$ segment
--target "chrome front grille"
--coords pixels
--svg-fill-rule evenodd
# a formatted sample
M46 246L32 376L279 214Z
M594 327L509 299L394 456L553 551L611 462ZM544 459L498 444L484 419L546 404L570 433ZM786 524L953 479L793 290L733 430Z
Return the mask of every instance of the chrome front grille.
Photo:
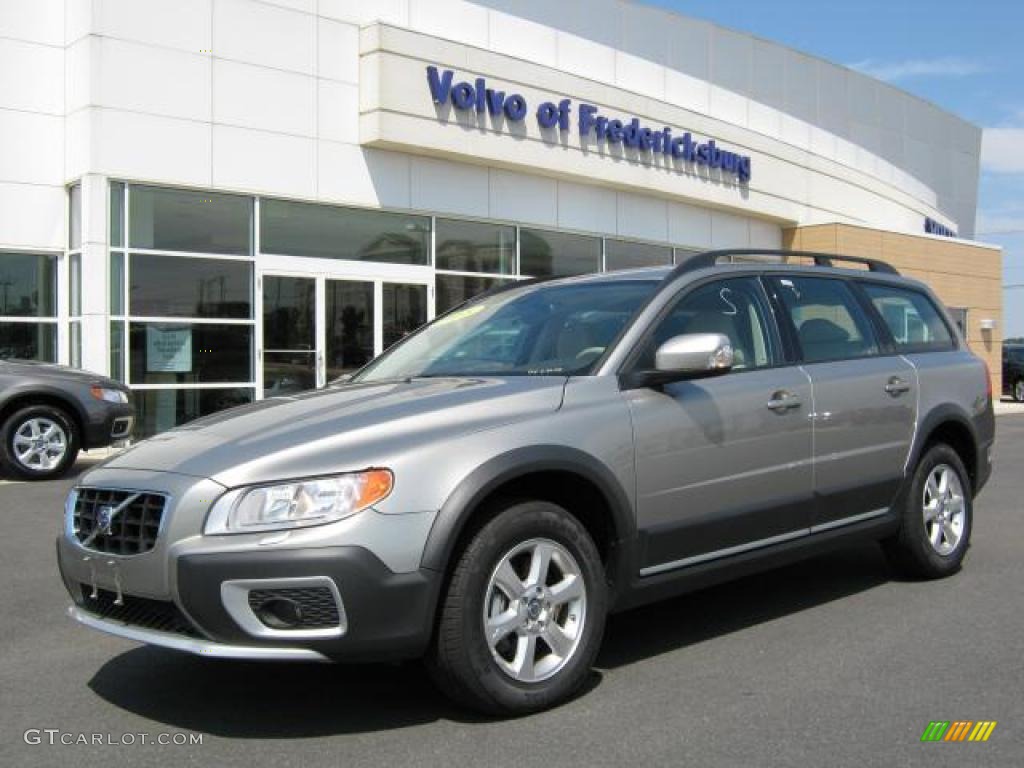
M136 555L152 550L157 540L168 497L157 493L115 489L81 488L76 490L71 522L74 536L82 546L98 552L119 555Z

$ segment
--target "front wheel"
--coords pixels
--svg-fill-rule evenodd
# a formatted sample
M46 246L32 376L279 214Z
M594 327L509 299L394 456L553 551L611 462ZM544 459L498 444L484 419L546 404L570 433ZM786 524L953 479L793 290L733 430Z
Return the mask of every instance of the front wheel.
M604 570L597 548L584 527L564 509L548 502L531 501L509 504L478 531L459 558L444 597L435 641L428 663L438 685L461 703L490 714L522 714L552 707L574 695L585 682L601 643L608 601Z
M959 569L968 548L972 526L973 508L969 476L958 454L949 445L937 444L927 450L919 462L903 504L900 533L895 537L883 543L885 553L898 570L909 575L924 578L938 578L952 574Z
M72 466L79 451L79 437L74 422L64 410L48 405L37 405L24 408L11 415L2 426L3 454L11 471L20 478L28 480L48 480L61 476Z

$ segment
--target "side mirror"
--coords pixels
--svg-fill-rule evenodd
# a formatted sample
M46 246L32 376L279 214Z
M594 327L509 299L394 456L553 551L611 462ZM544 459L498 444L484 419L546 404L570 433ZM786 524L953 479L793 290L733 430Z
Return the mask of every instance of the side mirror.
M729 338L723 334L709 333L677 335L664 342L657 350L655 356L655 369L660 372L678 374L683 377L705 376L728 372L734 365L734 353Z
M622 384L626 388L656 387L676 381L714 376L729 372L734 364L734 354L729 338L723 334L701 333L675 336L667 340L655 352L655 370L636 371L623 377Z

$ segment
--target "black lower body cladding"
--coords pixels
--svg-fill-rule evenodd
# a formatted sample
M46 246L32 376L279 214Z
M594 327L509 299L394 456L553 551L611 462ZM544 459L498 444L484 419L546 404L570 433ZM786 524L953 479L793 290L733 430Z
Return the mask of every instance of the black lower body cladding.
M441 580L440 574L427 569L401 574L392 572L375 555L361 547L342 546L257 552L224 553L182 556L177 562L177 586L179 599L186 612L212 640L226 644L309 648L338 661L384 660L410 658L421 656L429 642L436 602ZM343 602L348 626L344 636L332 638L254 638L242 630L223 607L220 584L229 580L290 578L326 575L334 580Z

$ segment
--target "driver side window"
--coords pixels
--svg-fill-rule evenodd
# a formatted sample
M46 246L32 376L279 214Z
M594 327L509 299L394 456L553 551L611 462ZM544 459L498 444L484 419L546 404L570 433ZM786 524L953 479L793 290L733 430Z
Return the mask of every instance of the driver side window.
M756 369L770 366L773 360L772 337L769 331L767 310L759 282L756 277L741 277L712 282L685 294L659 323L646 343L637 365L640 370L654 369L655 353L658 347L671 338L682 334L719 333L729 338L734 351L734 370Z

